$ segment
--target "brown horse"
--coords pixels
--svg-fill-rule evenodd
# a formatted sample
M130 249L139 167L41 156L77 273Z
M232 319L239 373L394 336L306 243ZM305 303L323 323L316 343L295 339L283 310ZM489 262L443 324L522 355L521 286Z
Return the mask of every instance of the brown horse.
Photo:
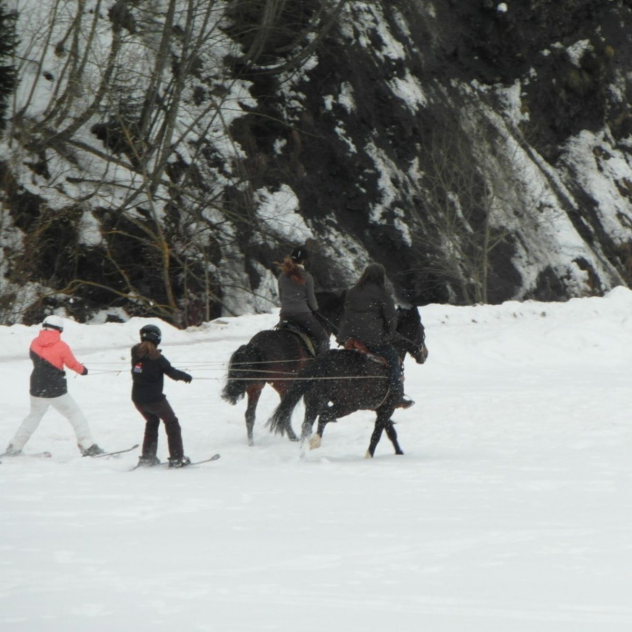
M283 435L290 425L292 412L300 400L304 398L305 412L301 436L302 440L310 439L310 448L319 447L326 424L359 410L376 410L377 416L367 455L373 457L377 445L384 430L392 443L397 455L403 454L391 418L395 408L394 400L389 396L387 369L383 363L363 353L353 350L333 350L321 355L303 369L282 398L281 402L267 423L271 430ZM407 352L420 364L425 363L428 353L425 343L424 330L417 307L408 309L398 308L398 337L393 343L402 362ZM313 425L318 417L318 426L316 434L310 437Z
M239 347L230 357L227 380L222 392L222 398L233 405L247 395L247 406L245 416L248 445L254 445L253 433L257 405L265 385L270 384L282 398L295 377L304 366L313 360L313 352L308 347L303 336L293 330L280 328L258 332L247 344ZM319 304L319 312L317 317L328 333L336 333L341 317L344 305L344 296L331 292L317 292L316 296ZM285 431L291 441L297 441L297 437L288 421Z

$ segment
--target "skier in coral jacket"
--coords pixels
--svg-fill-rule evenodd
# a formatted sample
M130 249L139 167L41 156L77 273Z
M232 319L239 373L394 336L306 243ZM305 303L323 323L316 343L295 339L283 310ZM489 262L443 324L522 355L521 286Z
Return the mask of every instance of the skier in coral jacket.
M161 331L156 325L146 325L140 329L141 342L131 349L132 380L133 378L132 401L146 421L142 452L138 466L151 466L160 464L157 454L159 425L162 419L167 434L169 453L169 467L184 467L192 462L184 454L180 423L163 392L164 374L176 381L192 382L192 376L173 367L158 348L161 341Z
M63 319L53 315L46 318L42 325L43 329L30 346L30 357L33 363L33 368L30 378L30 412L17 430L6 451L6 455L19 455L26 444L39 425L48 408L52 406L69 421L75 432L79 449L84 457L105 453L94 441L86 418L68 391L64 368L68 368L81 375L87 375L88 371L86 367L76 360L69 346L60 339L65 324Z

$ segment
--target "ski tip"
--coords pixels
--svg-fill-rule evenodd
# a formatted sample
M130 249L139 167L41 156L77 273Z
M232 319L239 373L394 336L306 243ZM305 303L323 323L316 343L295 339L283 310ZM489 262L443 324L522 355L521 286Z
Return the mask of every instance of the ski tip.
M210 457L209 458L191 462L189 465L192 466L198 465L214 461L220 458L220 454L218 453Z

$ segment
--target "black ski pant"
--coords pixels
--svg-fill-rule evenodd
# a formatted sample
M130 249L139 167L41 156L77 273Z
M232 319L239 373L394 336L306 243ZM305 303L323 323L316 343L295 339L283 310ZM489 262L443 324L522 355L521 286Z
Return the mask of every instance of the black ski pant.
M165 426L168 442L169 454L171 459L181 459L184 455L183 444L180 424L174 412L166 398L157 402L145 403L135 403L136 408L146 420L144 439L142 449L142 457L155 457L157 453L158 443L158 433L161 419Z
M391 391L391 395L396 398L400 398L403 394L402 369L399 357L395 349L389 344L381 344L379 345L367 345L367 349L373 353L383 357L388 361L389 379L389 386Z

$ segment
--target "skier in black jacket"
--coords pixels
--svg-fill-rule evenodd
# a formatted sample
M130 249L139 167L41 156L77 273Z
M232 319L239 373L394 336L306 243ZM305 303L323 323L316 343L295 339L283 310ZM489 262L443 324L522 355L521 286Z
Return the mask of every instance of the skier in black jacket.
M185 372L175 369L157 348L161 341L161 331L156 325L146 325L140 329L141 343L134 346L131 351L132 377L133 381L132 394L132 401L146 421L144 438L139 466L152 466L161 463L157 457L158 435L160 420L164 422L168 440L169 454L169 467L183 467L190 464L190 459L184 455L180 424L163 392L164 374L174 380L188 383L192 382L192 376Z

